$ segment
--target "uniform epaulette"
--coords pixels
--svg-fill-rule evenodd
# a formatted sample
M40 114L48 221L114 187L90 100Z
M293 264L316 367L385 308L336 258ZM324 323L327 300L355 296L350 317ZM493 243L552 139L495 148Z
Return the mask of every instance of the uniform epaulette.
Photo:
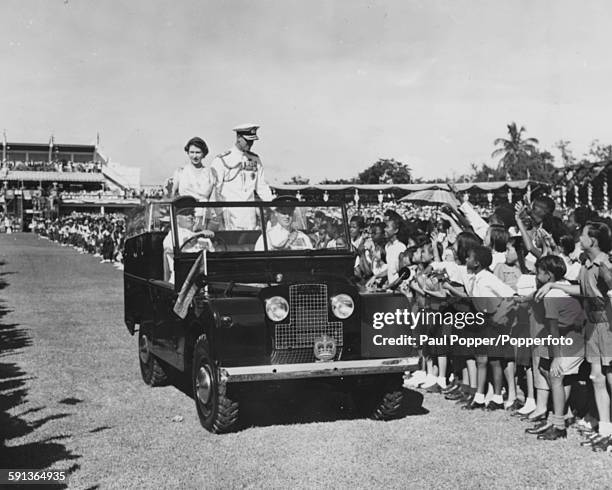
M226 151L218 155L217 154L217 158L222 158L230 154L231 152L231 150L227 150L229 151Z

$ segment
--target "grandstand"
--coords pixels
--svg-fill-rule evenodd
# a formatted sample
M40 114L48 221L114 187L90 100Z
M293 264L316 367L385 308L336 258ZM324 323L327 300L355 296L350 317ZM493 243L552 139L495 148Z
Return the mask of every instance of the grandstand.
M52 136L49 143L30 143L8 142L5 137L2 143L2 166L0 170L0 181L2 185L0 192L0 212L18 224L17 228L27 230L33 216L46 217L59 216L74 211L109 212L123 211L139 204L138 194L140 190L140 168L126 167L112 161L99 152L98 145L68 144L56 144Z

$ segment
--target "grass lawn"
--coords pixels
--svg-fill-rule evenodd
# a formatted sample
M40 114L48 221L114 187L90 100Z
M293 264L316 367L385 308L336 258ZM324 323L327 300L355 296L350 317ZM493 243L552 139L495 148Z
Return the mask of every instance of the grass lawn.
M135 337L131 337L123 324L123 273L97 259L28 234L0 235L0 355L1 429L5 445L1 448L0 467L70 469L70 488L371 487L612 487L612 454L593 454L589 449L580 447L578 434L571 430L567 441L544 442L524 433L525 424L504 413L463 412L439 395L425 395L421 407L412 407L411 415L387 423L352 418L342 407L343 397L334 391L292 385L275 396L254 394L244 414L251 427L234 434L215 436L200 428L192 399L173 386L150 389L140 381ZM420 395L409 391L409 400L420 406Z

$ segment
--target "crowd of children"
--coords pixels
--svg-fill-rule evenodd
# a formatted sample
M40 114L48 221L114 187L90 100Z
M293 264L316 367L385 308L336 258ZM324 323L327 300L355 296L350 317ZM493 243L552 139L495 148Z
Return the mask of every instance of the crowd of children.
M414 334L424 333L434 338L447 338L453 332L461 337L555 339L527 347L516 347L520 342L491 346L468 347L442 342L420 345L421 368L405 381L405 386L439 394L469 410L505 410L531 424L525 430L541 440L565 439L569 427L575 427L584 437L582 444L596 451L612 451L612 429L609 391L612 387L612 307L612 266L609 257L612 247L611 223L588 208L578 208L561 216L551 198L541 197L530 203L498 208L486 221L467 203L458 208L444 208L429 220L405 219L388 209L383 220L366 222L363 215L356 214L351 219L350 233L353 247L358 253L354 271L363 288L403 291L411 308L426 308L434 311L473 312L483 315L485 324L465 326L461 329L446 325L418 327Z
M123 260L122 253L125 237L125 217L120 214L102 214L76 213L53 220L35 220L33 230L41 236L59 243L63 246L72 246L81 253L89 253L101 258L101 263L112 263L121 264Z

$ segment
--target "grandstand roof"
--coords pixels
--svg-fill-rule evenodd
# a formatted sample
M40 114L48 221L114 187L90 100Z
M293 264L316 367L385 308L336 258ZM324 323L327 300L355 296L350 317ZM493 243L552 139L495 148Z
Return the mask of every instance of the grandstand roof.
M91 204L92 205L116 205L120 206L127 205L139 205L141 202L139 198L125 198L121 196L102 196L98 197L85 195L86 196L80 196L68 197L62 196L62 205L70 205L74 206Z
M9 151L49 151L49 143L29 143L7 142L6 149ZM93 153L96 149L95 145L64 144L53 144L53 151L75 153Z
M54 182L77 182L81 183L85 182L90 183L100 183L105 182L105 178L103 174L99 172L94 172L90 173L84 172L64 172L42 171L8 171L6 175L0 175L0 180L15 181L31 181Z

